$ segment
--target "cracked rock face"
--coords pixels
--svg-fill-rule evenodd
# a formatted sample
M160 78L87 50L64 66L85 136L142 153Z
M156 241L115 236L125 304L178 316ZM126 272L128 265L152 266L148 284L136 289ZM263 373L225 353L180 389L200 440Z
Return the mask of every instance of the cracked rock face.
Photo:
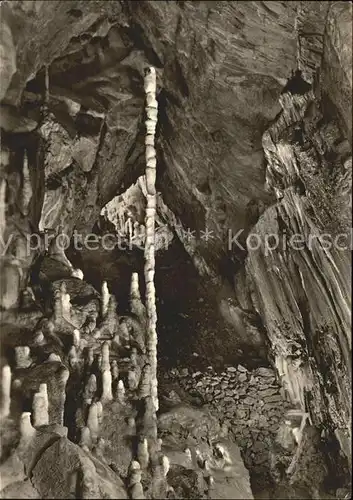
M232 477L240 477L238 496L250 498L249 480L241 459L249 469L255 498L261 491L261 466L275 486L268 495L310 494L314 499L323 492L342 499L349 484L345 474L351 467L351 267L350 252L352 141L352 6L351 2L181 1L35 1L1 2L0 67L1 89L0 246L2 359L2 415L5 420L5 469L12 479L5 483L3 497L49 498L58 492L46 480L47 474L58 478L66 458L71 464L61 480L61 496L74 495L77 483L84 498L100 495L141 498L141 488L147 496L233 498L227 485ZM90 374L98 377L97 395L102 389L103 374L99 371L101 342L108 341L113 348L112 385L117 403L107 403L108 415L125 397L117 374L121 369L129 403L116 418L127 436L132 436L127 420L141 417L141 391L134 397L134 379L128 364L137 357L144 365L144 321L130 306L130 277L139 271L143 293L143 246L145 242L145 118L144 69L153 66L156 70L158 111L155 145L157 157L156 196L156 279L160 370L192 364L203 373L210 364L222 371L225 366L247 366L237 377L237 391L232 392L220 374L198 376L182 389L197 391L197 400L220 419L256 422L254 434L274 425L271 413L240 403L249 384L252 392L278 387L273 404L283 406L279 426L284 429L286 407L304 417L291 434L303 436L288 447L268 442L265 453L259 439L249 438L251 424L234 425L225 455L216 459L220 430L205 446L200 435L190 445L181 430L170 424L173 431L164 446L149 442L153 473L133 464L133 449L105 421L95 442L80 441L82 428L87 429L87 405L81 392ZM49 423L34 448L40 451L33 467L33 481L24 483L28 468L17 425L21 415L32 410L32 399L46 382L49 396ZM124 241L124 250L72 249L75 231L83 238L93 232L100 245L108 233ZM68 238L67 257L50 243L60 233ZM250 375L246 370L273 370L270 388L254 373ZM69 372L65 407L60 383L61 370ZM305 468L318 475L318 492L308 484ZM191 421L208 417L173 408ZM169 457L169 481L165 482L166 461L158 453ZM112 465L114 450L126 457ZM215 459L213 474L203 463ZM60 467L54 464L57 453L63 455ZM226 403L217 414L218 400ZM8 392L15 391L8 408ZM224 456L233 456L231 468ZM100 438L108 443L104 452ZM314 469L306 465L313 457Z

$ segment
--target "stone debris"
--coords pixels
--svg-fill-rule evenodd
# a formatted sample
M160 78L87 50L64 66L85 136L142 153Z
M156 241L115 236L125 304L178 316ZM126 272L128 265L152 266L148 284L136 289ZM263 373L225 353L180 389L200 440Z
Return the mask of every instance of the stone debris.
M230 434L240 447L242 451L246 466L250 469L259 466L269 467L270 457L269 453L285 414L293 406L281 396L281 387L276 380L276 375L273 369L262 367L253 370L249 370L240 364L236 367L229 367L224 371L218 374L211 368L203 373L199 371L192 372L190 368L172 369L168 374L168 380L177 381L181 388L193 396L199 396L214 415L222 422L226 423Z

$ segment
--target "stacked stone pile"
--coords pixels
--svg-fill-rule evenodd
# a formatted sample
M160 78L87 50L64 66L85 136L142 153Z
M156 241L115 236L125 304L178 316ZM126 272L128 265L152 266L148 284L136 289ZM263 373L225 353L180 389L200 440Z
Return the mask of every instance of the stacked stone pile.
M276 379L275 372L271 369L262 367L249 371L240 364L236 367L229 367L220 373L216 373L211 366L203 373L199 371L193 372L186 368L172 370L167 376L171 381L177 381L181 388L204 404L208 405L210 409L225 425L243 451L244 458L247 466L251 467L269 464L269 453L281 424L285 418L285 414L292 405L285 400L283 392Z

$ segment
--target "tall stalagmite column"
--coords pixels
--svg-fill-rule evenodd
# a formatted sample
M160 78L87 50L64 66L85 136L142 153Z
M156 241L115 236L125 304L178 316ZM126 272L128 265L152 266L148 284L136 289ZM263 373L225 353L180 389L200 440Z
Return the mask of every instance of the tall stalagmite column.
M158 409L157 378L157 336L156 327L157 319L155 297L154 275L155 271L155 227L156 193L155 185L156 177L156 153L154 145L158 110L158 104L156 98L156 73L155 68L150 67L145 70L144 88L146 95L146 131L145 144L146 148L145 152L146 158L146 192L147 204L145 222L146 230L145 253L145 266L144 270L146 286L147 337L147 350L150 361L151 369L151 395L156 412Z

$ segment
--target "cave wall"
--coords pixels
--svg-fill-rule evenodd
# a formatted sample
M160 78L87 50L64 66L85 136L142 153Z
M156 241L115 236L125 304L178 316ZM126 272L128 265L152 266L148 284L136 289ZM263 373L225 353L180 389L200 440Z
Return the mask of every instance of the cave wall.
M2 190L0 222L7 234L18 233L17 248L2 261L4 306L11 307L18 301L18 288L25 283L33 255L23 255L24 236L34 230L62 228L70 234L74 229L89 233L104 205L138 178L143 168L143 67L151 63L157 68L161 119L158 132L158 186L164 196L161 211L179 237L200 272L209 280L219 299L220 312L233 324L235 340L239 334L238 324L246 309L262 318L280 373L289 381L283 370L294 370L297 387L287 389L301 406L306 386L306 404L315 422L337 432L345 450L344 435L350 427L349 394L350 313L349 288L350 261L347 252L326 250L319 245L300 253L276 251L269 255L228 248L227 231L244 230L244 239L250 230L259 234L280 233L279 220L290 232L345 231L350 223L351 155L351 99L352 81L351 22L352 4L345 2L68 2L15 2L1 4L3 29L1 33L2 75L2 143L1 168ZM19 137L27 150L31 189L38 195L29 201L29 209L13 216L23 197L25 180L21 171L25 157L15 160ZM299 67L313 88L300 96L281 92L293 69ZM3 208L10 190L14 193L7 214ZM206 228L214 232L208 242L202 235ZM45 66L48 66L49 86L46 90ZM183 229L196 231L190 240Z

